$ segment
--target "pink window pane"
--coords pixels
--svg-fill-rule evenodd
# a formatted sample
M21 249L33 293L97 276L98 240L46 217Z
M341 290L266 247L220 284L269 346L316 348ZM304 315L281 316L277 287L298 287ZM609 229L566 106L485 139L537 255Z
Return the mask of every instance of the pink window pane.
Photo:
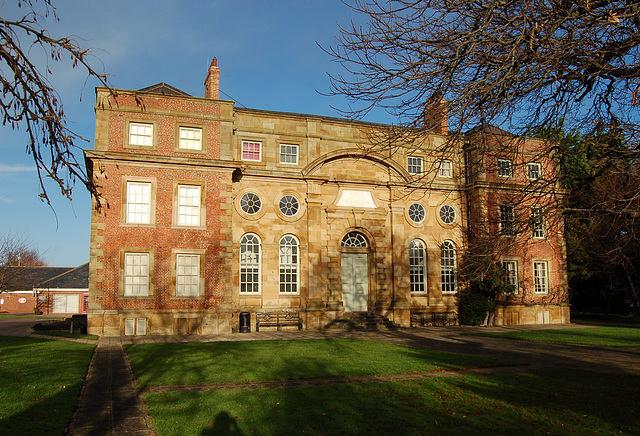
M248 160L261 161L261 142L255 142L243 141L242 146L242 160Z

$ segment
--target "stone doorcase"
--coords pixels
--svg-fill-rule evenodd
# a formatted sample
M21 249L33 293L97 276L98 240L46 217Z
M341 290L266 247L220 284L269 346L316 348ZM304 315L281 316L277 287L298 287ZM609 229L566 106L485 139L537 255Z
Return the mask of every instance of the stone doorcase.
M363 312L368 311L369 307L369 257L370 246L365 235L357 231L350 231L343 238L341 242L341 288L343 305L345 312Z

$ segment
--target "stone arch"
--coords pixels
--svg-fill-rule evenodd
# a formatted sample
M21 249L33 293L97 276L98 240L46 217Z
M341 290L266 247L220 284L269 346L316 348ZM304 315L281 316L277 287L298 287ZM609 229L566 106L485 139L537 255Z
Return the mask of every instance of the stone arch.
M305 176L312 174L325 164L336 160L350 158L368 160L392 169L398 177L407 183L411 182L411 176L408 172L402 165L391 159L376 153L370 152L366 152L360 149L354 148L350 149L343 149L327 153L308 164L302 171L302 175Z

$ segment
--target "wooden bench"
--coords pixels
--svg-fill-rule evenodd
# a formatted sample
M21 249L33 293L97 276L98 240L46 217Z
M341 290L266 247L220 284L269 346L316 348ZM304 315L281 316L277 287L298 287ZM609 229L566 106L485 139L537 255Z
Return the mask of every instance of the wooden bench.
M457 312L451 311L446 312L411 312L411 327L422 326L443 326L458 325L458 317Z
M299 311L274 311L272 312L256 312L256 332L260 331L260 327L276 327L279 332L282 326L297 326L301 332L303 328L303 322Z

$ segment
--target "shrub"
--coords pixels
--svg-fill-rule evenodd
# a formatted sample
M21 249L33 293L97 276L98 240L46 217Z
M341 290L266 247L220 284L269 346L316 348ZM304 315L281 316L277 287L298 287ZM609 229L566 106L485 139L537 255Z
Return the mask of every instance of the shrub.
M473 280L469 282L468 287L458 294L458 303L460 323L466 325L481 325L495 309L496 305L496 299L499 295L513 292L513 287L504 283L503 277L499 274L495 274L485 277L480 280Z

